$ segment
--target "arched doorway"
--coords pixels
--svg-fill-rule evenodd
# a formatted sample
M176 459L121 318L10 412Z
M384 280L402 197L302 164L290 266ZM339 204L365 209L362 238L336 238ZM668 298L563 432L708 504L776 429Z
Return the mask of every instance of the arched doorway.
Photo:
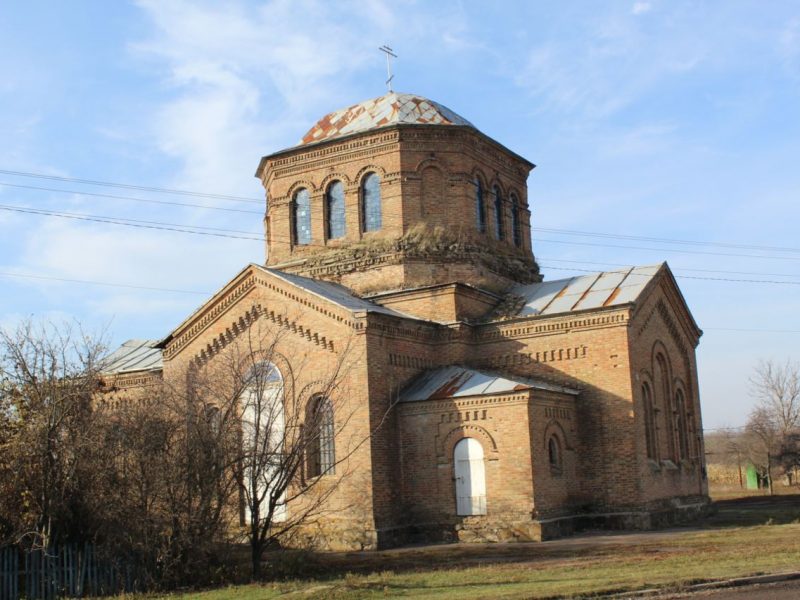
M476 515L486 515L486 493L484 455L482 445L475 438L464 438L457 443L454 449L454 462L457 514L461 516Z

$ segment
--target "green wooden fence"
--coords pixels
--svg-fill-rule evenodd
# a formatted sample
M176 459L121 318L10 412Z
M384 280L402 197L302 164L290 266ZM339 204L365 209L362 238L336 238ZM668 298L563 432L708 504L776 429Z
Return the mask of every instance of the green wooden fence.
M16 600L23 598L30 600L52 600L58 598L75 598L136 592L139 587L135 572L130 565L112 563L97 556L95 547L90 544L69 544L45 550L22 550L14 546L0 548L0 600Z

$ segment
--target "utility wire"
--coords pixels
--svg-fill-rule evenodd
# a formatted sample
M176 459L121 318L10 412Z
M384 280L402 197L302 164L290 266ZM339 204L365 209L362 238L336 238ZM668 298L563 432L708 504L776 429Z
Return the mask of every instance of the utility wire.
M686 254L721 256L745 258L753 258L775 260L788 260L795 261L800 260L800 257L755 255L749 254L727 253L712 252L695 250L688 250L675 248L669 249L610 244L559 240L537 238L533 243L551 243L569 245L614 248L633 250L639 250L663 252L667 253L672 252L676 252Z
M682 271L706 273L732 274L739 275L777 276L778 277L798 277L800 274L773 273L732 271L726 270L704 269L689 268L680 266L671 265L671 269L678 271ZM623 267L630 267L635 266L625 263L602 262L594 261L581 260L559 259L550 257L540 259L549 262L558 262L580 264L588 264L612 266Z
M254 232L170 223L119 218L97 215L57 212L18 206L0 205L0 210L30 214L95 222L140 228L151 229L235 239L240 239L264 242L264 237L254 237L258 235ZM676 275L676 277L687 279L733 282L744 283L762 283L792 285L800 285L800 282L767 280L742 279L694 276L686 275ZM545 268L557 270L568 270L588 272L594 272L594 270L586 269L549 266ZM326 247L318 244L305 244L309 246ZM246 234L244 235L230 235L232 234Z
M196 204L140 198L136 197L113 195L55 188L51 188L8 183L9 182L0 182L0 186L43 191L73 194L83 196L97 197L130 201L187 207L230 212L263 215L263 211L259 211L211 206Z
M63 282L114 287L152 291L157 291L186 294L210 296L210 293L204 292L147 286L88 280L65 278L51 276L37 275L24 273L0 272L0 276L44 280L49 280Z
M179 195L236 201L257 203L262 204L265 200L240 196L200 192L188 190L174 189L128 184L75 178L38 173L0 169L0 174L67 182L106 187L111 187L144 191Z
M38 215L118 225L138 228L160 230L219 237L257 241L263 242L263 238L241 236L215 232L213 228L202 228L198 226L194 229L189 229L184 226L165 223L142 221L91 215L55 212L16 206L0 205L0 210ZM202 231L198 229L208 229L212 231ZM230 230L220 229L217 231L232 231Z
M68 182L107 187L112 187L152 192L218 199L244 201L263 204L266 200L233 195L206 193L189 190L156 187L76 178L52 175L41 173L0 169L0 174ZM800 248L730 243L642 236L552 228L532 227L533 231L565 235L658 242L663 243L696 245L783 252L800 253ZM40 188L16 184L2 183L1 185L33 189L40 189L44 191L67 191L48 188ZM86 195L114 198L114 196L72 191L69 193L80 193ZM116 198L148 202L169 203L142 199L137 199L126 197L116 197ZM483 189L483 193L487 195L494 195L493 189ZM206 208L213 208L200 205L185 205ZM258 211L240 211L256 213ZM663 249L651 249L653 250L664 251ZM476 184L471 179L469 183Z
M533 227L532 230L547 233L555 233L560 235L605 238L663 243L688 245L711 246L740 249L784 252L791 253L800 253L800 248L782 247L740 244L694 240L688 240L630 235L596 232L592 232L562 229L550 228Z
M744 279L723 278L694 276L686 275L680 275L676 274L675 278L686 279L732 282L743 283L763 283L772 284L795 285L800 285L800 281L784 281L766 280ZM591 273L596 273L596 270L575 268L547 266L548 265L539 265L545 268L556 270L577 271ZM639 275L645 277L650 277L650 274L640 273L630 273L630 275ZM627 271L608 271L610 272L627 273Z
M56 281L60 282L115 287L153 291L187 294L194 295L211 296L214 292L206 292L149 286L145 286L104 281L75 279L24 273L4 272L0 271L0 276L6 277ZM744 329L738 328L704 327L703 331L729 331L763 333L784 333L795 334L800 333L800 330L763 329L753 328Z

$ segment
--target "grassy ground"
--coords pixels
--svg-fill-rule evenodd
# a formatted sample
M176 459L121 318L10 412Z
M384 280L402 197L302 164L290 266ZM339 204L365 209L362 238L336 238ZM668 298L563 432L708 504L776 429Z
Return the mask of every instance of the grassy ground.
M382 552L323 555L296 554L291 559L299 572L314 573L314 577L261 585L242 586L182 595L200 600L295 598L352 599L394 597L433 598L437 599L574 597L652 587L676 587L697 581L794 570L800 568L800 496L783 496L773 499L758 496L717 502L718 512L693 528L665 532L586 536L538 544L454 545L402 549Z

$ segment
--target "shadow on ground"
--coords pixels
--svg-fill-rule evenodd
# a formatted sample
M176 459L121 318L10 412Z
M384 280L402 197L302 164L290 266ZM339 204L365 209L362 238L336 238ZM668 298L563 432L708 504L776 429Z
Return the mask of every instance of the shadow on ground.
M650 531L589 531L570 537L546 542L479 544L443 544L412 546L380 551L333 553L317 553L304 551L284 550L269 553L265 558L265 574L268 579L277 580L301 577L325 580L349 573L359 574L464 568L492 565L535 562L539 566L598 558L619 553L621 547L629 547L639 552L657 556L684 551L674 540L688 533L735 527L800 523L800 494L773 496L753 496L715 501L710 515L681 527Z

